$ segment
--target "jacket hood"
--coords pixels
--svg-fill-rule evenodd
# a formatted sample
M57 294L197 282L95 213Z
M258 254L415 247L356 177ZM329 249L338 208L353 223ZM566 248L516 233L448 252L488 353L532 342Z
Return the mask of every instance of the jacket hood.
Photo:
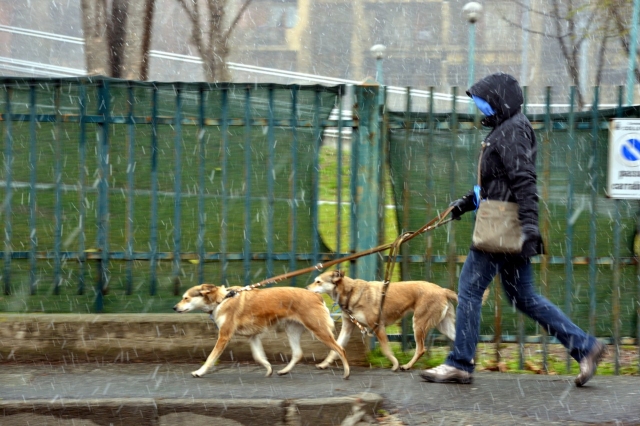
M491 107L496 111L495 118L496 123L500 123L521 111L521 106L524 101L522 90L516 79L511 75L504 73L495 73L485 77L477 82L470 88L466 92L469 97L473 95L481 98L488 102Z

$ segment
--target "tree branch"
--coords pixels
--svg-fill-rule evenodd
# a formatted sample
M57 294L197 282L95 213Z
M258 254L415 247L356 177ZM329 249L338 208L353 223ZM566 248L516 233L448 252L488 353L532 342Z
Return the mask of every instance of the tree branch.
M614 6L609 9L614 16L614 20L618 29L619 35L619 39L624 50L628 56L631 54L630 49L629 40L624 36L627 32L623 21L618 9ZM636 81L640 81L640 68L636 65L634 72ZM637 48L635 54L637 57Z
M242 16L253 0L246 0L240 8L234 19L230 24L229 27L223 36L223 40L225 44L226 44L231 34L236 26L240 20Z
M200 26L199 15L198 0L191 0L194 6L191 10L187 5L185 0L177 0L187 14L192 24L192 39L200 55L204 60L206 52L206 47L203 43L201 35L201 30Z
M142 57L140 75L140 80L148 80L149 58L149 54L151 42L154 8L155 10L155 0L147 0L145 10L143 34L142 49Z
M554 34L550 34L546 32L542 32L530 29L510 20L506 17L505 16L501 16L502 19L510 25L514 27L518 28L531 34L540 35L544 37L552 38L565 37L569 35L567 34L558 35Z

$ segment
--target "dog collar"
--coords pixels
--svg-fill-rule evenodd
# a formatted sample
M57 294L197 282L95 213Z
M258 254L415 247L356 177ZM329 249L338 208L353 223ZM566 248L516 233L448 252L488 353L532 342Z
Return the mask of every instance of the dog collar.
M238 293L236 290L231 290L225 295L224 299L231 298L235 297Z

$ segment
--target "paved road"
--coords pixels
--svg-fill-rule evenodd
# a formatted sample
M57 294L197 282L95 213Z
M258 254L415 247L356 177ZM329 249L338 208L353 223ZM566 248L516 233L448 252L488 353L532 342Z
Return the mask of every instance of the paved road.
M640 376L596 376L584 389L573 386L573 377L484 373L477 373L473 385L434 384L423 382L415 371L398 373L380 369L352 368L351 379L341 379L342 370L337 368L326 371L317 370L311 365L297 365L289 376L264 378L264 369L251 364L220 364L213 373L199 379L192 378L189 373L199 366L191 364L121 364L31 365L3 363L0 369L0 397L2 401L43 399L47 400L121 398L190 399L196 401L200 399L279 399L342 397L367 392L384 396L384 408L397 414L397 418L410 425L443 424L477 425L538 424L606 424L625 425L640 424Z

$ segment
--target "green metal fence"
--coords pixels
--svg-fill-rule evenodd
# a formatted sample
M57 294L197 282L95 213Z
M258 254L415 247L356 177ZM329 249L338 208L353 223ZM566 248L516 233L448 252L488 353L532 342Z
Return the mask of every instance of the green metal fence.
M186 287L203 282L244 285L285 270L296 270L332 256L318 234L318 161L323 128L339 124L328 120L330 112L341 104L344 87L129 82L104 78L84 79L4 79L0 81L3 90L1 132L4 139L4 199L2 210L5 232L2 310L22 312L138 312L167 310Z
M573 91L560 112L551 112L557 103L549 87L546 94L546 105L537 106L535 113L525 102L524 109L532 122L538 139L538 179L540 224L548 255L535 257L536 277L541 292L559 306L582 328L618 346L622 340L632 344L640 333L640 278L634 240L637 234L639 202L635 200L612 200L605 196L609 121L613 118L639 117L639 107L623 107L621 100L617 106L603 108L598 104L599 90L594 88L594 104L588 111L576 112ZM467 193L475 183L480 142L487 131L481 128L478 115L458 114L460 102L455 87L451 94L451 105L447 113L435 113L433 95L426 99L409 95L404 111L388 113L389 160L400 228L407 230L416 229L455 199ZM444 232L434 232L422 239L415 239L408 243L403 258L403 277L412 279L425 278L455 289L460 266L470 245L474 214L467 214ZM483 308L482 334L485 341L493 341L495 335L501 335L501 341L522 342L551 342L534 322L516 312L500 295L499 290ZM423 103L418 113L412 108L415 102ZM622 88L617 93L622 98Z
M100 78L74 79L35 79L3 78L0 104L4 165L2 176L5 195L1 210L5 233L0 310L15 312L168 312L183 289L202 282L243 285L373 247L397 236L384 226L385 184L394 197L397 229L416 230L474 185L478 146L485 132L479 125L479 116L463 113L456 87L444 107L433 92L407 91L398 109L387 91L386 108L380 108L377 85L356 86L348 98L346 85L332 87L264 84L146 83ZM637 233L638 201L610 200L604 194L608 121L614 117L639 117L638 107L598 106L598 88L590 111L576 112L572 95L563 108L555 106L550 88L543 106L524 105L539 139L540 224L549 254L534 259L540 291L565 310L580 327L617 344L639 336L640 282L633 242ZM399 259L402 279L427 279L453 289L470 243L472 214L450 226L439 228L406 244ZM503 341L550 341L536 325L516 313L497 293L483 309L482 333L485 341L500 335ZM381 279L384 256L372 255L349 264L349 274L366 279ZM301 276L282 285L306 285L311 277ZM342 114L353 105L353 117ZM337 187L326 190L328 180Z

